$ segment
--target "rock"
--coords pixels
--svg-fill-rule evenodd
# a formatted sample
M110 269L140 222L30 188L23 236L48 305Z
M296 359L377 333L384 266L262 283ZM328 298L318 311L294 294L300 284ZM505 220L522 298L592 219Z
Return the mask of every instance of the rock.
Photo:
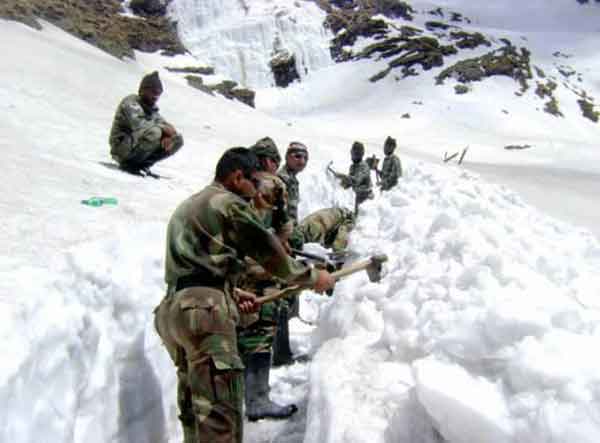
M454 85L455 93L460 95L462 94L465 94L469 92L469 88L466 86L462 84Z
M234 81L226 80L218 84L212 85L206 85L210 90L218 93L229 99L233 100L237 100L251 107L255 107L255 92L249 89L242 88L238 88L238 84Z
M170 72L181 73L191 74L208 75L214 75L215 71L214 67L206 67L165 67L166 70Z
M281 87L286 87L294 81L300 79L296 66L295 56L286 50L280 50L273 58L270 62L270 67L274 77L276 86Z
M140 15L146 16L165 15L166 13L166 8L169 1L167 0L131 0L129 6L134 13Z
M521 86L521 94L529 87L527 81L532 78L531 70L529 62L530 58L530 52L526 49L522 47L520 52L513 46L505 46L497 50L490 52L479 57L463 60L458 62L441 72L436 78L436 84L443 84L444 80L448 78L454 78L462 83L468 83L474 81L480 81L484 78L497 75L508 76L518 82Z
M599 122L600 112L594 110L594 104L586 99L587 98L583 98L577 101L579 105L584 117L585 117L596 123Z
M511 150L519 150L531 148L531 145L525 144L523 145L508 145L504 147L504 149Z
M154 52L160 50L169 55L183 53L185 49L178 38L175 24L164 17L149 17L143 20L121 15L122 8L120 0L72 0L68 1L60 0L2 0L0 7L0 17L21 21L39 29L36 18L47 20L65 31L101 49L118 58L129 57L134 58L134 49L142 51Z
M463 31L451 31L450 34L450 38L457 41L455 44L458 48L463 49L473 49L479 46L486 46L490 48L491 44L480 32L471 33Z

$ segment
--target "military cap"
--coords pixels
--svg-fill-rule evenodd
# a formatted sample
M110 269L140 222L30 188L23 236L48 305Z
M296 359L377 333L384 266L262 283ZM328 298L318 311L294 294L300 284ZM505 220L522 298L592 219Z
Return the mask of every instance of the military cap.
M256 156L261 157L267 157L272 159L278 163L282 162L281 161L281 157L279 153L278 149L274 141L269 137L264 137L257 141L250 149L254 152Z
M141 81L139 86L139 90L146 89L155 89L163 91L163 87L157 71L152 72L143 77Z
M308 152L307 148L303 143L295 141L294 141L289 144L286 153L287 154L299 152L303 152L307 154L308 154Z

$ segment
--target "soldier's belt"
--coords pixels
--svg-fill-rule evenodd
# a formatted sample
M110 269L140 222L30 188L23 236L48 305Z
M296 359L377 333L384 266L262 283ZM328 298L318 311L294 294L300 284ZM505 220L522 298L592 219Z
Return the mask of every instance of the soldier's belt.
M177 278L176 291L191 287L208 287L223 288L225 284L225 279L221 277L216 276L207 270L202 270L202 271Z

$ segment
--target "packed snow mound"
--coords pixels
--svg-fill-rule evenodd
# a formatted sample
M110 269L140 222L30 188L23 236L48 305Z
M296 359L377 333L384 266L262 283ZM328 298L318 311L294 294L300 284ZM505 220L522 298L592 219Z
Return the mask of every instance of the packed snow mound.
M317 385L312 388L308 427L318 430L306 442L335 442L368 441L347 436L372 434L371 442L385 442L385 434L407 437L395 441L433 443L439 433L448 442L594 442L600 434L598 357L591 350L600 337L600 276L600 245L595 237L543 216L506 188L485 183L479 177L459 170L420 164L410 169L396 188L361 207L362 214L350 245L362 255L377 252L388 253L387 274L379 285L369 282L365 275L352 276L339 284L332 300L323 303L313 343L317 353L311 370ZM420 432L400 431L404 423L418 422ZM329 416L324 420L316 411L327 409ZM339 408L337 402L360 408ZM349 397L341 401L337 391Z

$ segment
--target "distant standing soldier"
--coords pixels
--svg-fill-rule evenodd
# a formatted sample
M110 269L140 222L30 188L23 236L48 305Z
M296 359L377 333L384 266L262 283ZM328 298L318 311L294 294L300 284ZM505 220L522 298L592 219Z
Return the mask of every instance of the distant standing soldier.
M256 319L247 326L238 329L238 347L245 366L245 413L250 421L266 418L288 418L298 409L294 404L280 405L271 401L269 397L269 376L272 356L271 352L277 324L279 301L262 304ZM261 184L254 202L255 207L262 221L285 245L293 227L293 223L287 216L287 191L284 183L276 174L281 158L274 142L270 137L263 137L250 148L258 157L260 170L258 174ZM258 265L251 266L240 284L241 288L259 295L265 295L270 290L276 289L277 282Z
M385 139L384 148L384 152L385 156L380 174L380 180L379 185L382 191L388 190L397 185L399 177L402 177L402 169L401 162L397 155L393 154L396 147L396 140L389 136Z
M361 142L355 141L351 148L351 154L352 164L349 169L348 179L342 181L342 186L347 188L350 187L355 191L355 214L357 214L359 205L366 200L374 197L373 196L372 183L370 173L370 167L363 159L365 152L364 146Z
M178 402L185 443L242 443L243 365L238 352L236 329L240 311L247 313L257 310L256 298L248 295L236 295L234 288L246 268L245 257L251 257L273 275L289 282L312 286L318 293L334 286L334 278L325 271L309 268L288 256L279 240L262 223L247 200L254 197L260 182L256 173L258 160L252 152L245 148L233 148L226 151L217 164L214 182L179 205L172 216L167 228L165 271L167 293L155 311L155 326L177 369L178 381Z
M150 166L176 153L183 145L183 139L173 126L163 119L156 104L164 90L157 71L143 77L139 86L138 94L133 94L126 97L120 102L115 114L109 139L112 157L124 171L138 174L151 175Z
M342 252L347 248L349 234L354 227L355 217L353 211L343 208L334 207L321 209L310 214L302 220L299 226L304 238L304 242L309 243L318 243L326 248L330 248L335 252Z

